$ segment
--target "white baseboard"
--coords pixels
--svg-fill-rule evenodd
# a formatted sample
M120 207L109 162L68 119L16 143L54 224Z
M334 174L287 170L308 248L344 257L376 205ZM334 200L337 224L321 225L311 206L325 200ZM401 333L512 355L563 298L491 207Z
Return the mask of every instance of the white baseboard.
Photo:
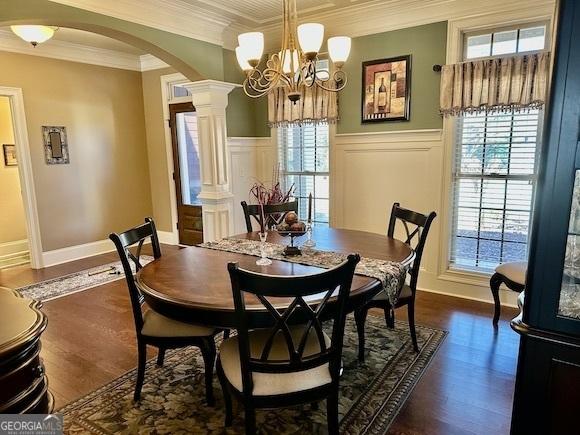
M173 245L179 245L178 234L174 233L166 231L157 231L158 236L160 243L164 244Z
M29 252L29 247L27 238L22 240L13 241L2 243L0 243L0 259L6 257Z
M493 304L493 300L491 298L474 296L469 295L450 292L447 292L424 288L417 287L419 291L421 291L453 297L481 302L489 304ZM502 307L505 306L505 307L518 308L516 302L512 302L511 299L517 300L518 293L500 290L500 302ZM505 298L510 299L509 301L505 301Z
M43 252L42 254L44 267L47 267L56 265L89 257L114 251L115 249L114 245L111 240L106 239L79 245Z
M24 239L25 240L20 240L2 243L0 245L0 269L2 268L25 264L30 262L30 256L28 240Z

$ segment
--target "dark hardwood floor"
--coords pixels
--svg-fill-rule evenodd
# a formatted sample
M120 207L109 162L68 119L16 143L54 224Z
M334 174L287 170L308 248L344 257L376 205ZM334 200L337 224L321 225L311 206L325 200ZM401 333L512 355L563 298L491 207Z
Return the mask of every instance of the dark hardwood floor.
M508 434L509 430L519 338L510 328L508 323L516 314L516 310L503 308L498 331L494 331L492 324L493 306L489 304L422 292L417 295L416 320L418 324L446 329L449 333L433 361L405 404L390 429L388 434ZM57 408L84 395L110 381L136 366L136 344L133 321L126 287L123 279L115 282L48 302L43 306L49 321L47 330L44 334L42 354ZM63 275L116 260L116 253L110 253L36 271L20 266L0 271L0 285L13 288ZM171 255L179 248L163 245L163 255ZM406 309L397 311L397 319L405 320Z

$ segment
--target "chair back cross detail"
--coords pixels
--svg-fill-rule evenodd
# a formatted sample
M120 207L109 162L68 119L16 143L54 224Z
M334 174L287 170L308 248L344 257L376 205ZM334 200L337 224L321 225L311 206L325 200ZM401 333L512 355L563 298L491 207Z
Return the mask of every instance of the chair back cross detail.
M412 248L415 252L415 258L410 273L410 286L414 293L416 288L420 267L423 252L431 224L436 217L436 213L432 212L426 215L400 207L400 203L394 203L391 212L388 229L388 237L394 237L395 229L398 222L400 222L405 230L406 236L404 242Z
M298 213L298 199L290 202L275 204L265 204L263 207L266 222L264 224L265 228L271 228L276 226L282 222L288 212L293 212ZM242 201L241 204L244 214L247 230L247 232L253 232L252 223L252 217L259 226L261 226L262 216L262 206L255 204L250 205L245 202L247 201Z
M316 275L300 276L276 276L257 273L239 268L236 263L229 263L228 268L231 278L238 328L238 337L244 394L251 394L253 389L252 372L273 373L287 373L306 370L328 363L332 380L338 380L340 369L346 307L355 268L360 259L359 255L351 254L346 261L337 267ZM260 301L271 317L273 326L267 329L265 342L258 358L252 357L249 332L251 328L244 301L245 295L252 295ZM326 307L331 300L338 305L331 315L333 321L331 338L329 343L323 331L322 322ZM281 340L280 334L288 354L284 358L272 354L273 344ZM277 308L271 298L291 298L290 305L286 302L283 309ZM308 296L321 295L320 299L315 306L307 302Z

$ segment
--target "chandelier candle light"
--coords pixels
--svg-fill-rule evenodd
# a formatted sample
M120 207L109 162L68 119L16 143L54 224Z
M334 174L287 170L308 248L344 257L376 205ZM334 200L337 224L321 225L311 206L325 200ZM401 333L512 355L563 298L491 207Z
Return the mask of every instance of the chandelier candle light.
M342 71L342 67L348 58L351 46L351 38L344 36L330 37L327 42L329 55L336 69L331 76L325 70L323 75L317 71L316 66L318 55L324 39L324 25L316 23L297 24L296 0L283 0L283 29L281 50L271 55L263 69L259 68L264 49L264 35L260 32L252 32L240 34L238 38L239 45L236 49L236 56L241 69L247 74L243 85L245 93L250 97L257 98L266 95L280 85L288 88L288 98L294 103L300 100L304 88L315 86L333 92L338 92L345 87L347 79L346 74Z

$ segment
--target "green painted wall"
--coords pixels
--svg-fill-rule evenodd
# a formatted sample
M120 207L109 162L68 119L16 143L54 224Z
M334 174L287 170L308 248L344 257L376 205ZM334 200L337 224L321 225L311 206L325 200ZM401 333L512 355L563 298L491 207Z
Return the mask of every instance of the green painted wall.
M355 133L400 130L442 128L442 119L439 113L439 86L440 74L432 71L433 64L445 64L447 23L441 22L401 30L353 38L351 53L344 70L348 75L348 84L339 96L340 112L340 120L337 126L337 133ZM365 124L361 124L361 102L362 62L408 54L411 54L411 79L410 120Z
M0 25L21 24L41 24L75 28L101 34L120 40L137 47L163 60L188 77L194 79L200 76L211 79L224 80L222 49L220 46L189 38L149 27L45 0L0 0Z
M244 92L242 88L236 88L229 95L228 106L226 110L227 122L227 133L229 137L249 137L270 136L270 130L267 126L267 98L263 97L258 99L254 99L247 96ZM245 76L238 65L234 51L223 49L223 59L224 81L234 83L243 83Z

